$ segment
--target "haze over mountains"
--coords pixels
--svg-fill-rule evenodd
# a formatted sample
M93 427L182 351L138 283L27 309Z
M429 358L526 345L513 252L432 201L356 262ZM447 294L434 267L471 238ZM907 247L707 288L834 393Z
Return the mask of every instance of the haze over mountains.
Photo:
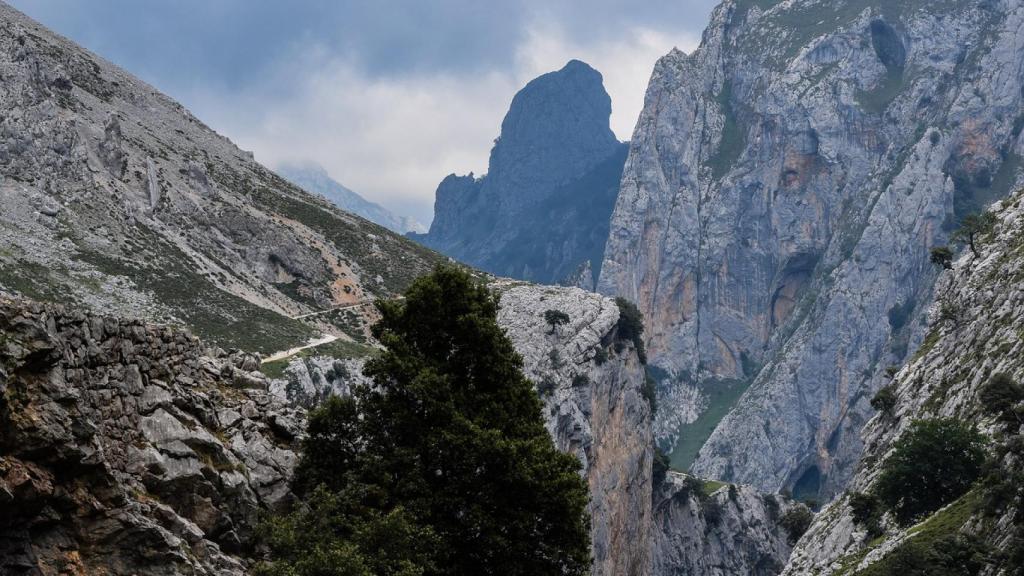
M656 62L631 142L619 142L607 125L612 105L599 71L577 59L528 83L514 98L492 149L487 175L448 175L437 188L434 220L426 233L346 189L317 167L281 167L281 179L152 87L0 4L0 494L0 569L49 574L119 562L123 572L244 574L256 560L253 517L292 498L287 488L306 411L331 394L348 394L375 348L371 300L401 295L412 279L449 258L505 279L479 274L501 298L499 320L540 394L546 426L557 446L580 457L589 488L594 575L901 574L904 567L949 563L950 574L1011 575L1022 569L1024 362L1021 236L1024 141L1024 1L723 0L714 13L698 50L672 51ZM989 474L907 521L877 495L878 484L918 419L971 425L986 437ZM642 341L626 338L627 301L635 302L645 319ZM102 529L138 537L143 553L94 536ZM255 357L294 348L273 363ZM991 381L1009 382L993 401Z
M318 194L326 198L340 208L378 224L400 234L405 234L410 232L421 233L426 231L426 227L408 216L397 216L378 204L369 201L331 178L323 167L314 163L302 164L284 164L277 167L276 172L294 184L313 194Z

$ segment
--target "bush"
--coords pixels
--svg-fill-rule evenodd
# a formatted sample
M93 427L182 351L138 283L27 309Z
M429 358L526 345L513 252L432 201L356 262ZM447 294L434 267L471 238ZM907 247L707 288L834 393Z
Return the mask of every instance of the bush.
M605 348L599 345L595 350L594 359L596 365L601 366L608 360L608 354Z
M809 528L813 519L813 514L810 509L803 505L798 504L793 507L782 517L781 522L782 527L786 530L790 545L795 544Z
M635 304L619 296L615 301L619 309L620 314L617 326L617 338L622 341L631 341L634 345L641 362L646 364L647 360L644 342L642 336L644 331L643 318L642 314Z
M916 538L909 539L874 564L857 574L861 576L973 576L978 574L985 565L989 547L978 538L960 534L954 534L939 538L933 541L920 541Z
M670 458L658 446L654 446L652 462L652 477L653 485L656 487L662 484L670 467Z
M882 508L881 503L876 496L871 494L857 493L852 493L848 501L852 511L852 516L855 524L865 528L869 538L877 537L883 533L881 525Z
M872 399L870 403L873 408L878 411L890 415L897 402L897 398L894 385L890 384L880 389Z
M873 492L890 511L900 524L908 525L917 519L933 512L963 495L980 476L985 458L985 438L972 427L955 419L915 420L907 432L896 442L894 452L882 463L882 470Z
M930 249L930 261L934 264L941 266L944 270L948 270L952 269L953 255L954 257L952 250L946 246L937 246Z
M558 326L568 324L571 318L564 312L559 310L550 309L544 312L544 318L547 324L551 325L551 330L549 333L553 334Z
M649 373L645 371L645 375L644 382L641 388L641 394L648 404L652 415L657 412L657 394L656 385L654 380Z
M1017 383L1006 373L996 373L979 391L979 400L985 412L995 416L1001 421L1011 423L1020 422L1020 418L1015 409L1017 405L1024 400L1024 387Z

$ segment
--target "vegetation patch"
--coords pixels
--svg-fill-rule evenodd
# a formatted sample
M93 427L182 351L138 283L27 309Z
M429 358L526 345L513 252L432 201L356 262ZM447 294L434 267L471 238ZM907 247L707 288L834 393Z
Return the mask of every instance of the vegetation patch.
M716 379L700 383L699 387L707 402L707 408L691 423L681 425L678 430L678 439L670 455L672 467L681 470L689 470L698 455L701 448L721 421L726 416L749 386L751 382L747 380L729 379Z

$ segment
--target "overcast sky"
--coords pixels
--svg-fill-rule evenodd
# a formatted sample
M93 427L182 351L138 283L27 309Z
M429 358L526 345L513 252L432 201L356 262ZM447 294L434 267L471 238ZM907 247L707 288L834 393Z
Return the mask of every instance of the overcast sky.
M601 71L613 103L612 128L622 141L630 138L654 61L674 47L690 52L697 44L715 0L651 0L646 2L602 0L279 0L7 0L32 17L130 71L180 101L204 121L272 168L282 162L317 161L339 182L398 213L430 222L435 187L447 173L486 172L488 153L513 94L529 80L576 57Z

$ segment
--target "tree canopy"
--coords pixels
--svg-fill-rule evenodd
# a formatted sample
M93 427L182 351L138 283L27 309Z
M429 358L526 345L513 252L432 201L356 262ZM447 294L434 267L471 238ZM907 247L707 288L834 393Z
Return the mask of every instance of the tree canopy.
M499 304L489 290L460 269L444 266L413 283L403 301L380 302L381 320L372 330L387 350L368 363L364 371L374 385L357 387L350 398L334 398L312 415L294 485L306 503L290 515L271 523L269 543L275 560L264 568L267 574L312 575L316 574L473 575L583 575L590 571L589 519L586 514L588 495L577 458L557 450L543 425L540 400L522 371L522 361L495 320ZM327 559L344 560L349 572L328 568Z
M965 493L980 476L985 457L985 438L972 427L955 419L915 420L907 432L896 442L894 451L883 463L882 470L873 492L901 524L907 524L951 502Z

